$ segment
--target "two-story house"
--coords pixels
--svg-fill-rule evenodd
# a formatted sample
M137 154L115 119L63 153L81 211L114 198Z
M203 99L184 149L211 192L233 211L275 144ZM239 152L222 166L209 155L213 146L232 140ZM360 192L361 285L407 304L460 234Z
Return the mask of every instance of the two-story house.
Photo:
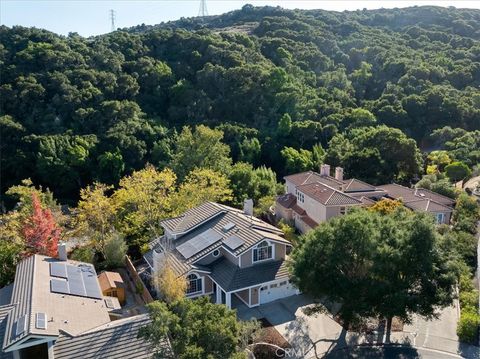
M335 167L335 177L330 175L330 167L327 163L320 167L320 173L311 171L294 174L284 177L286 194L277 198L275 210L277 219L283 219L292 224L302 233L309 231L320 223L328 220L333 217L344 214L353 206L368 206L372 204L379 198L383 197L386 193L385 191L362 181L355 179L344 180L342 167Z
M297 289L290 283L285 259L291 248L290 242L284 238L282 231L253 216L251 208L243 211L212 202L207 202L186 212L180 216L162 221L161 224L164 229L164 235L151 243L151 250L144 255L152 276L161 271L167 260L177 275L186 277L187 283L187 297L192 298L199 296L210 295L214 301L232 307L232 294L249 307L254 307L271 301L299 293Z

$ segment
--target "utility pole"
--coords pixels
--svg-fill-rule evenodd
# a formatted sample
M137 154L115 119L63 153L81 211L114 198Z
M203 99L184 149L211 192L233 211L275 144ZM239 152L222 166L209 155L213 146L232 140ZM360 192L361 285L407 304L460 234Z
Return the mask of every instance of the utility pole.
M115 24L115 12L112 8L109 12L110 16L111 26L111 30L113 33L116 29Z
M200 6L198 14L198 16L203 18L207 16L208 16L208 12L206 4L206 0L201 0L200 2Z

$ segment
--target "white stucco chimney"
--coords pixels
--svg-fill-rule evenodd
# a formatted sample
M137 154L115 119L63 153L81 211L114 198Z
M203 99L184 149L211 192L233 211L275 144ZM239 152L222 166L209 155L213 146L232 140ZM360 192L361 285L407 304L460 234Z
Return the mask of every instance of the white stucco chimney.
M244 202L244 213L250 216L253 216L253 200L251 199L246 199Z
M344 181L343 180L344 171L342 167L336 167L335 170L335 179L340 181Z
M326 164L322 164L320 167L320 175L325 176L330 176L330 165Z
M62 242L59 242L58 245L58 259L63 261L67 261L67 252L66 243Z

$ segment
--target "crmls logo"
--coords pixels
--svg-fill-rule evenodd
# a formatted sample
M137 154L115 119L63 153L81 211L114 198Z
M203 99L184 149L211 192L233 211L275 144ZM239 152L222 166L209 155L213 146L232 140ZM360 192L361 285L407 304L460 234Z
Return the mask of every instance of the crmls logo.
M303 351L300 349L288 348L284 348L286 349L276 349L276 357L279 358L304 358Z

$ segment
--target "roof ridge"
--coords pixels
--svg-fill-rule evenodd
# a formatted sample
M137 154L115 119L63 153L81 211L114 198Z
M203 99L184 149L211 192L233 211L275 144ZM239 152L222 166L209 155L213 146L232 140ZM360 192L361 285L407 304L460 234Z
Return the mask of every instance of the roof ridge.
M455 202L455 200L449 197L434 191L424 188L417 188L417 190L426 191L435 195L437 195L441 197L449 200Z

